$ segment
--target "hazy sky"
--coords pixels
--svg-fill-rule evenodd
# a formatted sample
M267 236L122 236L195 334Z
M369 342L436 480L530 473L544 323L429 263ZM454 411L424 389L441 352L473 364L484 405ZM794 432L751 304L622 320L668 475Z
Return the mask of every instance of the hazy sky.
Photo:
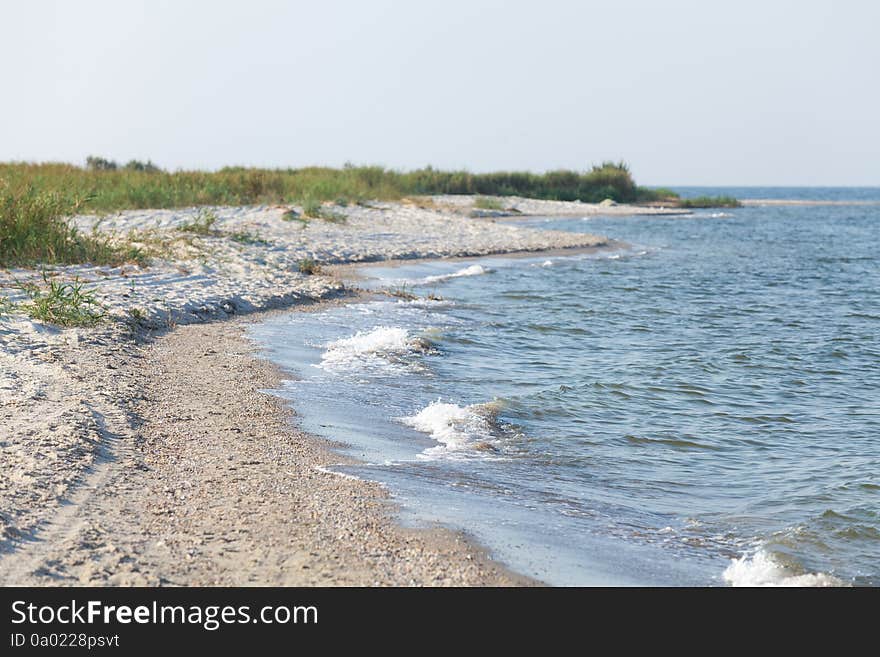
M429 164L470 170L584 168L605 159L625 159L642 184L703 184L880 185L880 4L877 0L791 1L595 1L385 0L287 2L264 0L163 1L3 0L0 4L0 159L82 161L90 153L121 160L150 158L166 168L214 168L229 164L276 166L356 163L408 168Z

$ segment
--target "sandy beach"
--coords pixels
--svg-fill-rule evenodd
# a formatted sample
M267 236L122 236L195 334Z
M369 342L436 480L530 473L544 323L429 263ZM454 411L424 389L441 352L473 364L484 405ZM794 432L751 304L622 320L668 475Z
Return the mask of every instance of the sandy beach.
M329 273L305 275L298 264L307 258L323 265L604 247L611 241L594 235L533 230L474 215L472 197L437 197L334 209L339 220L285 220L286 207L211 207L216 220L207 235L192 235L178 229L202 216L203 209L131 211L104 217L75 217L78 227L136 236L145 243L161 244L167 255L146 267L53 267L48 275L68 280L78 277L93 288L107 315L97 327L60 329L13 312L0 316L0 459L0 583L7 585L522 585L530 581L504 569L464 536L444 529L409 530L393 522L393 505L380 485L331 473L325 467L343 460L327 442L299 431L291 420L294 412L264 390L275 387L285 374L258 356L242 331L245 324L282 309L307 311L318 304L341 303L357 294ZM665 214L663 209L504 199L513 213L534 215ZM22 297L18 284L40 280L40 272L21 269L0 273L2 293L14 301Z

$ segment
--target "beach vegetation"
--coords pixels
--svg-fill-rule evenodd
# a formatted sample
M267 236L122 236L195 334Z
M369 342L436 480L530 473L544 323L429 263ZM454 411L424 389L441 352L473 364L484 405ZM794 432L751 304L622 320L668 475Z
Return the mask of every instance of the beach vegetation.
M640 188L640 194L639 203L645 203L662 204L672 206L678 205L680 198L678 194L669 188Z
M117 265L129 262L144 263L146 255L123 239L97 231L86 234L76 229L67 218L85 212L96 214L133 209L280 204L289 206L300 202L303 210L300 216L291 211L284 213L285 220L345 222L345 215L324 202L335 202L337 206L368 203L365 199L388 201L416 197L419 208L433 203L430 196L465 194L478 196L475 206L491 210L504 205L503 199L489 197L517 196L551 200L598 202L608 199L621 203L666 201L674 205L679 199L671 190L656 190L637 186L625 162L604 162L584 171L559 170L542 173L520 172L473 173L468 171L444 171L430 167L405 172L377 166L314 167L279 169L229 167L214 171L166 171L149 160L132 160L124 165L99 156L89 156L84 166L59 163L0 163L0 266L27 266L35 263ZM210 210L180 230L202 236L217 236ZM713 199L689 199L681 201L682 207L736 207L737 200L721 197Z
M239 243L247 245L270 246L270 242L253 233L246 231L238 231L234 232L228 233L228 237L232 240Z
M309 219L319 219L333 223L344 223L346 219L345 215L325 205L320 200L312 198L307 198L302 201L303 217Z
M27 266L39 263L52 264L69 264L88 263L114 266L131 262L144 265L147 257L136 245L99 231L83 232L66 219L81 211L92 198L87 195L77 195L61 189L41 189L34 183L14 186L0 177L0 266Z
M218 220L216 213L208 209L202 209L193 220L183 223L178 226L179 231L202 236L217 236L220 232L214 226Z
M703 208L713 208L726 207L730 208L741 207L740 201L734 197L726 195L712 196L705 195L693 198L681 198L678 193L668 188L641 188L641 195L640 202L661 204L666 206L692 209Z
M134 158L121 167L116 161L96 156L88 156L86 160L86 168L91 171L97 171L104 172L121 170L148 173L158 173L163 170L150 160L143 162Z
M305 258L298 261L298 268L299 272L308 275L319 274L321 270L320 265L313 259L309 258Z
M319 200L312 198L307 198L302 201L302 215L306 218L317 218L322 209L322 204Z
M678 203L678 207L695 209L704 208L736 208L742 205L738 199L730 196L699 196L701 197L681 199Z
M291 208L289 208L283 212L281 217L283 221L291 222L296 221L301 223L303 228L306 228L309 222L308 218L302 214Z
M595 203L610 198L618 202L635 202L652 191L636 186L628 166L622 162L604 162L583 172L562 170L543 173L519 172L475 173L467 171L445 171L429 167L408 171L393 170L378 166L314 167L279 169L229 167L214 171L166 171L150 161L133 160L124 166L105 158L90 155L84 167L60 163L0 163L0 178L15 186L31 184L36 190L88 197L87 209L91 212L111 212L129 209L268 204L292 204L303 198L349 204L366 200L398 200L406 196L427 196L445 194L467 194L481 196L517 196L555 200L578 200Z
M138 323L144 321L147 317L146 313L142 308L136 307L131 307L128 311L129 316L133 321Z
M65 282L54 279L43 272L44 287L34 284L26 284L19 286L29 297L30 301L20 305L20 309L33 319L48 323L66 327L87 327L95 325L106 315L103 308L96 298L94 291L85 289L84 283L77 276L73 281Z
M89 171L115 171L119 168L117 162L96 156L88 156L86 160L86 166Z
M147 162L142 162L138 160L131 160L125 164L124 169L128 171L133 171L147 173L159 173L163 171L149 159Z
M622 162L605 162L585 172L558 170L539 174L528 172L503 172L476 174L465 171L440 171L431 167L400 174L410 193L427 195L446 194L465 194L489 196L515 196L551 200L600 202L607 197L619 202L635 202L639 200L640 190L636 185L627 165Z

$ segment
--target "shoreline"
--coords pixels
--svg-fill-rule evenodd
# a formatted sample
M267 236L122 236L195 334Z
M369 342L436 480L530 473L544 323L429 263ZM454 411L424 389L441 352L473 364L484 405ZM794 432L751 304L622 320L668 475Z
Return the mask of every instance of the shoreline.
M0 431L7 437L0 447L5 466L0 481L0 585L75 585L531 585L540 583L506 569L463 533L448 528L406 529L395 521L392 502L380 485L327 472L326 467L344 460L324 439L302 433L290 420L296 413L263 391L279 384L284 373L256 354L242 327L276 309L291 312L343 301L348 292L338 280L323 275L309 276L291 270L302 249L323 241L341 254L338 265L363 265L367 255L388 264L398 259L520 255L607 248L614 242L595 236L520 228L420 209L386 207L340 226L318 224L293 230L278 221L279 209L231 209L221 219L222 230L262 222L279 242L287 232L296 243L236 246L217 236L195 241L201 261L178 258L157 263L145 271L77 266L53 267L53 275L85 278L98 292L110 319L97 327L60 329L15 314L0 317ZM151 213L137 212L115 217L115 231L128 220L135 231ZM159 220L186 221L193 213L157 211ZM0 273L0 285L10 294L13 282ZM10 273L18 280L37 273L19 270ZM143 308L136 318L130 308Z
M336 451L337 444L299 430L294 424L295 410L264 390L276 388L287 375L263 357L244 331L249 323L261 321L273 310L230 320L182 326L147 337L137 346L145 362L121 375L141 380L140 398L130 417L138 425L132 442L112 442L96 460L88 477L61 517L55 517L13 550L0 554L0 572L3 585L201 585L358 586L381 585L524 586L538 583L506 569L465 534L448 528L407 529L395 522L393 502L381 484L331 473L331 465L353 461ZM334 299L273 312L306 312L346 300Z
M363 272L372 268L395 268L409 265L432 262L467 262L494 258L515 259L567 257L619 250L629 248L630 244L619 240L609 239L598 245L578 247L579 246L541 249L533 251L516 251L492 253L476 255L454 255L434 257L419 257L390 260L381 260L334 264L321 267L321 271L341 283L346 288L366 292L373 292L372 288L363 290L357 287L357 282L365 279Z

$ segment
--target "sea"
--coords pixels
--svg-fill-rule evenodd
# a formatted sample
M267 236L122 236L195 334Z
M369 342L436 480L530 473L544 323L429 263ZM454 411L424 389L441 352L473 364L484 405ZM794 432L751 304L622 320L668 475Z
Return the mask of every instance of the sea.
M514 220L521 226L605 235L623 244L618 248L586 253L423 261L361 267L356 284L373 292L358 302L275 316L249 330L266 354L291 374L275 393L291 402L302 429L340 442L340 450L360 464L333 466L332 471L383 483L398 506L399 521L410 526L444 526L466 531L509 568L553 586L880 586L880 188L676 188L684 196L725 194L743 198L836 201L833 205L773 205L701 210L682 216L531 217Z

